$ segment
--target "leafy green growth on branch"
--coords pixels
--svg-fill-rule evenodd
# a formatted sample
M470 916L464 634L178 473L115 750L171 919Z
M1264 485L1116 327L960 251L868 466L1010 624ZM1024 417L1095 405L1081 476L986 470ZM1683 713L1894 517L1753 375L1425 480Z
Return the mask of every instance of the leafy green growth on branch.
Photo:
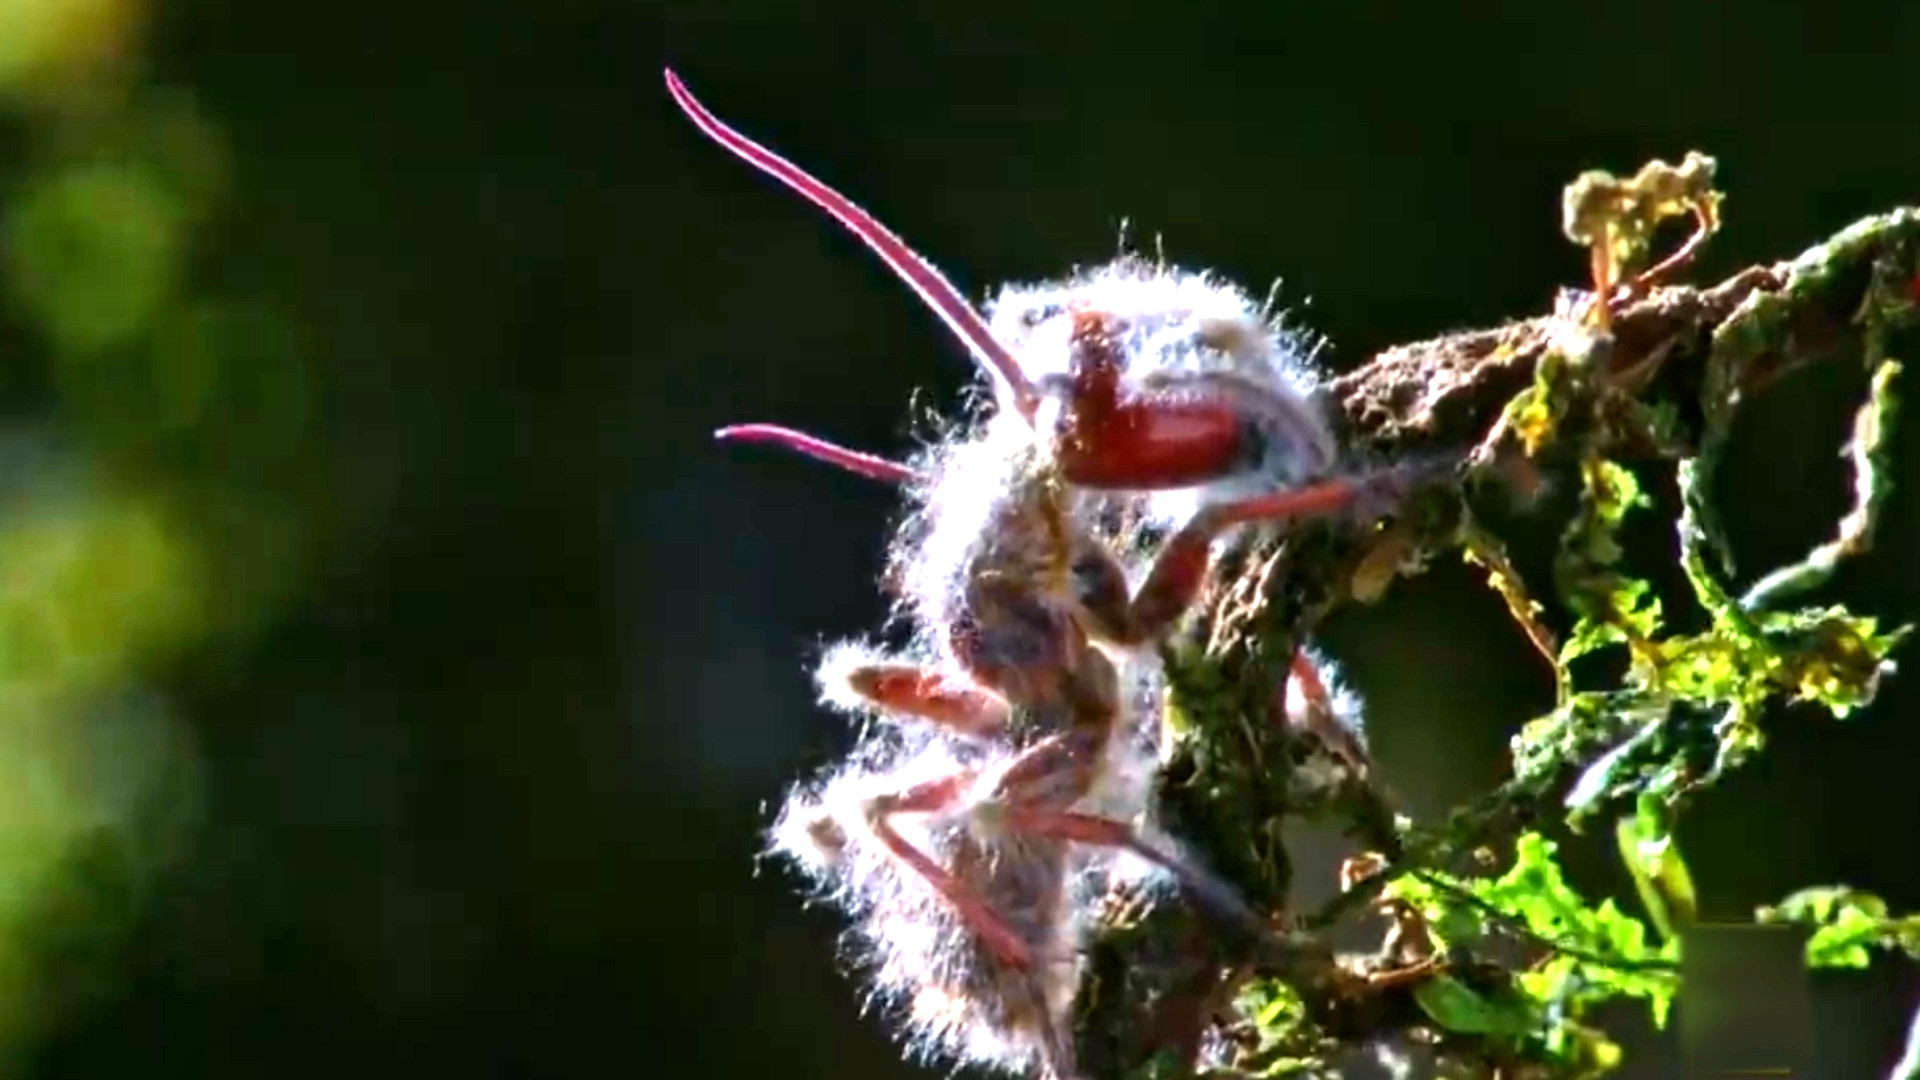
M1610 899L1592 907L1567 884L1555 859L1555 843L1531 831L1518 838L1513 866L1499 879L1458 878L1438 872L1412 874L1389 886L1388 895L1407 901L1418 909L1440 947L1480 953L1511 937L1538 954L1538 959L1515 977L1500 1006L1501 1024L1488 1032L1538 1044L1537 1051L1556 1063L1572 1066L1586 1060L1615 1057L1615 1051L1601 1049L1605 1037L1579 1029L1577 1024L1591 1008L1620 996L1645 1000L1657 1025L1664 1027L1677 983L1675 941L1655 945L1644 923L1619 911ZM1442 999L1455 1008L1464 998L1444 975L1434 981L1445 989L1437 995L1423 986L1415 991L1416 1000L1442 1027L1460 1031L1463 1013L1436 1008Z
M1679 167L1656 162L1626 180L1589 172L1567 190L1565 231L1592 251L1594 287L1536 325L1531 378L1487 411L1464 491L1495 471L1564 468L1577 478L1581 498L1562 531L1552 577L1569 626L1562 641L1495 536L1455 493L1416 505L1357 555L1310 535L1241 554L1241 578L1221 591L1199 637L1167 649L1172 745L1161 781L1162 812L1261 907L1277 908L1292 880L1279 830L1285 816L1335 819L1376 853L1351 862L1340 897L1318 912L1292 918L1277 947L1188 950L1184 981L1160 980L1146 990L1155 1024L1172 1015L1233 1015L1210 1076L1316 1076L1337 1073L1340 1055L1365 1045L1429 1054L1447 1075L1555 1080L1599 1076L1618 1064L1622 1052L1590 1019L1607 1002L1638 999L1662 1025L1679 990L1679 941L1697 917L1696 887L1673 834L1687 803L1765 747L1765 720L1776 705L1813 705L1841 719L1872 702L1906 632L1832 604L1790 602L1826 582L1843 560L1868 549L1891 487L1890 436L1899 401L1893 344L1920 323L1920 210L1866 220L1790 264L1733 278L1725 308L1705 317L1710 294L1661 286L1721 224L1712 159L1690 153ZM1379 565L1402 566L1447 547L1483 568L1523 633L1554 670L1556 705L1512 738L1513 777L1498 789L1430 825L1397 818L1369 783L1318 791L1290 777L1290 736L1248 722L1302 631L1330 607L1379 592ZM1855 501L1830 541L1736 594L1732 560L1712 507L1712 479L1738 405L1814 353L1813 325L1826 325L1825 356L1836 338L1857 343L1871 385L1847 447ZM1877 898L1836 887L1800 892L1759 919L1813 924L1810 964L1859 967L1871 946L1920 954L1920 921L1890 918ZM1647 920L1581 897L1564 878L1542 827L1557 816L1576 832L1604 815ZM1694 603L1676 606L1628 559L1619 534L1656 480L1678 492L1677 556ZM1336 957L1318 934L1362 907L1386 915L1392 926L1377 954ZM1200 1047L1190 1038L1186 1050L1102 1075L1190 1075ZM1659 224L1690 216L1695 231L1672 255L1641 271ZM1179 941L1182 923L1162 910L1115 931L1130 940ZM1128 1016L1112 995L1080 1014L1085 1036ZM1512 862L1498 877L1472 873L1470 854L1484 867L1511 835ZM1477 361L1489 366L1516 356L1511 337ZM1594 679L1595 661L1623 653L1613 678ZM1631 338L1618 312L1644 300ZM1669 335L1648 344L1649 321Z
M1920 914L1893 917L1880 897L1843 886L1819 886L1799 890L1776 905L1759 908L1755 921L1764 924L1798 924L1814 929L1806 947L1807 965L1813 968L1865 968L1870 960L1869 948L1903 952L1913 959L1920 960Z

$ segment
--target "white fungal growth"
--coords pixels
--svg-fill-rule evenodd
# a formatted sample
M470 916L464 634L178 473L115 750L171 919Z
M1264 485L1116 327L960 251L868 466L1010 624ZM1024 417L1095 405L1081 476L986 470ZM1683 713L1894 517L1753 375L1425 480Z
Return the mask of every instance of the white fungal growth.
M970 566L980 557L983 546L1008 543L999 531L1020 480L1034 469L1033 434L1018 417L1002 411L976 421L970 430L928 447L913 463L918 480L907 489L907 515L891 543L889 576L900 596L900 613L915 633L916 646L948 670L959 668L945 632L953 625Z
M989 327L1035 380L1067 372L1068 315L1075 310L1096 311L1125 322L1121 343L1129 361L1127 374L1141 378L1154 373L1229 371L1268 385L1311 387L1316 377L1307 362L1311 347L1306 339L1269 321L1262 309L1244 291L1212 274L1191 272L1128 255L1061 281L1005 285L986 309Z
M722 428L719 437L774 443L907 490L907 514L890 547L887 583L907 638L898 652L855 641L829 647L817 670L822 703L862 720L854 749L842 762L791 792L767 840L852 920L848 940L872 976L873 996L900 1015L918 1053L1065 1080L1076 1075L1070 1020L1088 922L1116 882L1171 873L1192 898L1259 933L1265 924L1229 886L1198 869L1149 819L1166 687L1151 646L1195 595L1196 553L1226 522L1280 519L1326 499L1287 500L1290 489L1334 479L1339 447L1319 401L1310 343L1226 281L1127 256L1056 283L1005 287L982 315L934 267L857 204L713 116L670 71L666 88L684 113L708 138L818 207L874 252L940 319L976 361L991 409L972 408L906 465L772 424ZM1316 688L1278 711L1365 769L1356 700ZM1189 524L1151 587L1143 594L1156 535ZM1203 509L1236 499L1251 501L1193 520Z
M846 759L791 792L769 834L769 848L807 876L818 894L849 916L848 952L868 974L871 999L898 1019L906 1042L917 1056L1031 1075L1071 1066L1071 1012L1094 901L1122 881L1145 885L1166 877L1164 869L1134 851L1024 833L1007 820L1013 807L1001 793L1008 772L1047 730L1010 731L994 741L968 738L927 721L887 716L847 686L859 668L902 660L862 642L829 647L817 673L826 704L879 722L865 725ZM1085 792L1062 810L1129 825L1135 836L1171 860L1177 847L1148 821L1164 684L1152 654L1144 650L1113 655L1121 692ZM949 872L1008 925L1033 956L1029 967L1011 967L992 951L934 882L905 864L876 829L875 809L884 799L958 775L969 777L959 798L930 810L886 816L894 837ZM972 519L972 537L926 538L900 553L926 582L914 613L951 620L967 563L1003 532ZM969 468L990 471L1006 464L988 436L935 451L946 472L933 477L925 489L998 506L1007 489L983 486ZM935 533L955 523L950 515L925 523ZM944 622L923 627L922 640L939 636Z
M1303 645L1302 651L1307 661L1314 669L1325 692L1325 701L1315 700L1300 679L1289 679L1285 706L1289 721L1297 727L1309 727L1314 719L1314 713L1324 711L1354 743L1364 749L1367 743L1363 723L1363 702L1357 693L1347 686L1338 664L1313 645Z
M1322 379L1311 362L1316 346L1310 336L1282 325L1236 286L1213 275L1186 271L1131 256L1126 256L1061 282L1005 286L987 309L990 329L1043 391L1052 391L1038 419L1042 431L1048 428L1064 398L1071 359L1072 314L1079 311L1101 312L1112 328L1122 363L1122 394L1149 390L1217 394L1230 398L1242 413L1255 444L1248 458L1213 481L1193 487L1147 493L1146 509L1153 522L1175 528L1203 505L1264 494L1330 476L1337 462L1337 446L1315 394Z
M817 670L823 704L874 720L843 763L791 793L769 842L850 918L849 943L870 977L873 997L899 1016L908 1041L922 1055L1024 1072L1070 1066L1070 1012L1093 901L1120 884L1173 886L1165 866L1178 866L1180 882L1210 907L1253 921L1231 888L1208 875L1151 822L1152 788L1159 755L1164 684L1152 649L1104 650L1119 686L1084 790L1056 810L1125 826L1140 850L1036 836L1011 825L1001 780L1039 740L1067 730L1069 717L1015 700L1017 728L985 741L921 718L890 716L852 687L854 673L876 665L914 663L961 689L977 685L954 647L954 633L976 615L971 591L984 580L1017 581L1034 615L1078 626L1080 601L1068 565L1079 545L1103 545L1121 557L1130 585L1138 587L1152 550L1130 542L1135 522L1156 517L1150 493L1097 492L1065 484L1052 470L1045 440L1019 415L1000 410L948 431L913 460L907 515L892 544L889 580L911 641L899 655L856 641L830 647ZM1283 337L1252 317L1244 295L1206 279L1123 262L1096 273L1083 284L1108 302L1136 304L1124 316L1126 355L1153 378L1281 379L1275 405L1255 421L1285 432L1312 409L1281 373ZM875 807L887 798L959 773L970 775L964 794L934 809L886 816L894 837L949 872L1008 925L1033 956L1030 967L1013 968L986 946L952 900L876 833ZM1038 337L1008 344L1044 368L1050 327L1069 320L1050 314L1033 324ZM1080 286L1023 294L1039 307L1079 304ZM1324 426L1301 426L1314 470L1332 453L1321 446ZM1038 655L1028 662L1043 675L1065 660ZM1284 478L1257 475L1244 481L1266 492Z
M860 696L852 687L849 677L855 670L885 661L884 653L864 641L840 641L828 646L815 670L815 680L821 703L835 710L857 714L872 713L872 703Z
M1285 720L1295 733L1318 745L1319 754L1301 763L1301 783L1307 787L1336 787L1352 779L1366 780L1371 768L1371 757L1362 721L1363 705L1359 695L1346 686L1336 664L1314 647L1302 645L1300 655L1312 677L1304 678L1297 669L1287 683L1284 705Z
M808 876L818 894L848 914L850 957L869 974L871 1001L899 1017L907 1044L917 1056L1025 1073L1069 1059L1070 1006L1080 978L1084 904L1077 889L1103 888L1111 853L994 827L998 806L984 796L994 775L1014 758L1012 752L996 752L981 771L974 796L936 812L894 816L889 823L902 839L946 867L989 902L1032 950L1032 964L1024 970L1008 966L982 945L976 933L927 879L904 869L874 831L869 809L875 798L971 768L951 744L935 739L892 761L860 753L791 794L769 835L770 848Z

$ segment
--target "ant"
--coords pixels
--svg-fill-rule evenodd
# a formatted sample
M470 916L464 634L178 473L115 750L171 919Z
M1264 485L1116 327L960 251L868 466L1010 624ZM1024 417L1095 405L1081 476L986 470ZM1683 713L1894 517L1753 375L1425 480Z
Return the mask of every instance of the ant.
M906 488L913 511L893 542L892 574L917 640L908 655L888 657L849 645L830 654L820 673L826 700L885 720L835 775L792 796L773 841L842 898L876 955L879 988L904 1000L910 1026L928 1045L965 1058L1071 1078L1074 1052L1063 1028L1075 987L1080 911L1071 890L1125 852L1169 872L1213 909L1262 926L1229 889L1146 835L1155 694L1150 652L1197 600L1216 540L1237 526L1376 513L1382 501L1402 498L1411 478L1403 468L1336 478L1337 447L1328 421L1298 388L1284 343L1235 288L1127 258L1061 285L1005 290L985 318L925 260L853 202L717 119L668 71L668 92L707 137L820 207L878 254L965 344L995 385L997 409L910 464L854 451L787 428L761 424L722 428L720 439L767 442ZM1106 523L1130 514L1164 526L1165 536L1139 576L1117 552L1133 539ZM1304 712L1333 712L1318 679L1307 685Z

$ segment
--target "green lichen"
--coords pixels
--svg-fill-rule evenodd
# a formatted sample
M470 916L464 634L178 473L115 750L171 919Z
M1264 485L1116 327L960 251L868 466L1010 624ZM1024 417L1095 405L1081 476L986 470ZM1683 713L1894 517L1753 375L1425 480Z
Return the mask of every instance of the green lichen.
M1267 934L1217 924L1171 897L1138 897L1116 908L1094 948L1075 1021L1085 1069L1103 1078L1337 1076L1342 1052L1381 1041L1425 1045L1448 1075L1560 1080L1598 1076L1617 1066L1622 1052L1593 1021L1601 1005L1634 999L1663 1024L1679 990L1678 943L1697 916L1696 884L1674 838L1680 815L1729 771L1761 752L1780 705L1812 706L1843 719L1872 702L1907 631L1833 604L1794 605L1871 545L1894 478L1888 453L1902 367L1892 358L1915 325L1915 282L1920 279L1920 210L1865 220L1787 265L1734 279L1747 292L1692 332L1679 316L1667 341L1622 345L1610 310L1636 295L1663 312L1651 291L1721 224L1710 159L1691 154L1678 168L1656 164L1625 181L1589 173L1567 193L1567 233L1594 250L1595 292L1541 324L1531 377L1505 400L1480 403L1479 426L1453 433L1476 450L1458 483L1436 483L1375 532L1305 531L1233 551L1200 620L1163 653L1168 680L1166 748L1157 795L1161 821L1275 924ZM1508 781L1429 823L1401 819L1367 779L1308 783L1303 736L1271 721L1272 695L1299 637L1324 612L1355 599L1371 603L1399 568L1447 549L1479 565L1556 681L1555 708L1517 727ZM1737 592L1732 554L1715 512L1712 481L1740 403L1801 363L1837 356L1863 362L1871 385L1846 450L1855 477L1853 506L1827 543ZM1503 453L1570 474L1579 490L1552 559L1556 613L1534 599L1500 535L1466 505ZM1847 889L1797 894L1761 918L1816 924L1814 964L1851 964L1873 946L1916 951L1920 926ZM1298 819L1335 823L1354 837L1373 869L1316 912L1289 907L1293 876L1282 827ZM1582 896L1567 883L1545 830L1558 821L1576 830L1605 817L1645 918ZM1671 482L1679 494L1677 561L1691 601L1663 595L1653 582L1677 578L1630 560L1620 533L1649 503L1646 485ZM1377 952L1338 957L1324 934L1362 909L1384 914L1393 928ZM1694 218L1694 237L1646 271L1658 223L1678 214ZM1222 1050L1200 1061L1197 1024L1212 1023ZM1512 852L1503 872L1487 874L1494 847ZM1502 345L1489 362L1510 363L1513 346Z
M1817 886L1799 890L1777 904L1757 909L1755 918L1758 923L1801 925L1814 930L1806 945L1806 963L1811 968L1865 968L1870 961L1870 950L1877 949L1899 952L1920 961L1920 913L1892 917L1885 902L1877 896L1844 886Z
M1675 943L1656 944L1644 923L1619 911L1610 899L1593 906L1568 885L1555 859L1555 843L1531 831L1518 838L1512 867L1500 878L1463 878L1435 871L1419 871L1390 884L1387 894L1416 906L1440 947L1484 951L1503 938L1516 938L1540 957L1532 966L1516 974L1511 991L1499 1005L1501 1032L1555 1046L1554 1031L1562 1021L1579 1021L1588 1010L1620 996L1645 1000L1656 1024L1664 1026L1677 985Z

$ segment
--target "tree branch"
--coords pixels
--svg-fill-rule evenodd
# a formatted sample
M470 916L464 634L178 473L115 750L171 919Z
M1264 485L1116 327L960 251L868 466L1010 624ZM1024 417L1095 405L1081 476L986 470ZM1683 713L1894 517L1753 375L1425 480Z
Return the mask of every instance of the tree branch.
M1254 973L1288 983L1323 1030L1359 1037L1422 1022L1418 1009L1362 999L1367 992L1324 940L1327 926L1372 902L1390 878L1417 869L1441 868L1549 810L1546 776L1517 777L1427 828L1402 828L1378 791L1358 777L1319 786L1299 764L1315 753L1300 737L1266 721L1268 704L1300 636L1327 612L1356 598L1372 599L1394 575L1432 552L1461 546L1465 504L1481 486L1526 481L1534 456L1519 452L1510 414L1515 401L1538 384L1548 358L1574 362L1587 387L1622 402L1663 405L1679 421L1663 431L1621 424L1613 444L1666 458L1691 456L1724 425L1724 410L1809 363L1882 351L1880 311L1920 302L1920 209L1904 209L1862 221L1788 263L1750 267L1711 287L1661 286L1615 309L1599 330L1579 320L1591 297L1565 294L1553 314L1393 347L1330 384L1350 446L1381 459L1435 458L1464 464L1448 479L1416 494L1392 525L1363 537L1316 531L1261 539L1223 556L1223 572L1190 632L1164 650L1171 743L1157 791L1160 818L1262 911L1287 913L1292 874L1279 829L1290 816L1329 819L1343 824L1364 848L1385 854L1391 866L1310 916L1296 916L1264 939L1206 924L1185 906L1146 896L1113 897L1092 955L1075 1022L1084 1066L1093 1077L1187 1075L1193 1069L1204 1029L1227 1009L1238 987ZM1603 745L1558 763L1561 777L1605 752Z

